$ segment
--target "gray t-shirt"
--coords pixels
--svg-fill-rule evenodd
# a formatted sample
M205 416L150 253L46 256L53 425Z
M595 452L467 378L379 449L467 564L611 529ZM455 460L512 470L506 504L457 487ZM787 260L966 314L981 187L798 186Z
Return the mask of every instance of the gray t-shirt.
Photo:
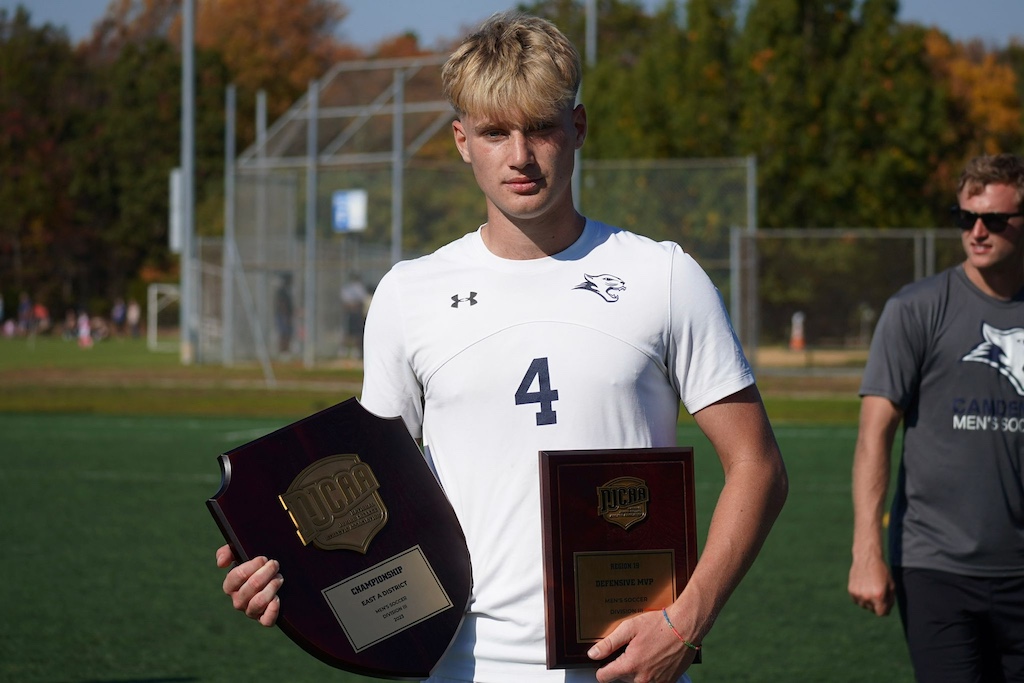
M895 566L927 568L965 575L982 576L1024 575L1024 320L1024 292L1008 302L993 299L977 289L958 266L903 288L887 302L874 335L859 394L886 397L904 410L903 452L890 519L890 562Z

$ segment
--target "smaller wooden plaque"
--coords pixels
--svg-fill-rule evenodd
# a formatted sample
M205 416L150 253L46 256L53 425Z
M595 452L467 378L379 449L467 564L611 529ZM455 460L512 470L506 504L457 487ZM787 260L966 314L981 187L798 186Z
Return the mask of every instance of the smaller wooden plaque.
M547 663L549 670L600 666L586 654L593 644L608 635L622 621L645 611L660 611L676 599L691 576L697 560L692 448L688 447L563 451L541 451L540 461L545 586Z

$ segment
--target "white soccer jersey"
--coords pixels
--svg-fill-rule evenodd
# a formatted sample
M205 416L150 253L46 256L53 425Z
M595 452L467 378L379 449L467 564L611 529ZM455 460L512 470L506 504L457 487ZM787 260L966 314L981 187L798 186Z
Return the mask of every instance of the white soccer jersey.
M732 330L721 297L700 267L674 243L661 243L590 220L577 242L556 256L526 261L501 259L488 251L478 230L426 257L396 265L376 289L366 326L363 406L381 416L402 416L413 436L422 437L425 454L449 497L467 537L473 567L474 589L466 620L454 645L435 673L442 678L479 681L593 680L593 671L547 671L545 667L543 583L538 457L541 450L675 446L679 401L692 413L753 383L753 375Z

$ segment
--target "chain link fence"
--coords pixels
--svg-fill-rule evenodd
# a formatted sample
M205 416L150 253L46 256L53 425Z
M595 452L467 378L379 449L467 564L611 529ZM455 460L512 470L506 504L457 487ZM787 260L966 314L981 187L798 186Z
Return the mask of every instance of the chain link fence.
M733 232L733 286L742 293L740 310L732 312L746 351L757 365L760 373L834 370L855 371L862 369L877 318L888 298L903 286L963 261L959 229L863 229L778 229Z
M876 321L887 298L904 285L962 261L959 231L944 229L798 229L750 230L746 223L753 202L747 184L750 160L639 162L584 162L580 180L581 209L590 216L656 239L676 241L702 265L722 293L746 351L761 373L833 370L860 371ZM221 239L201 239L198 272L201 314L199 352L202 362L226 364L301 359L309 352L317 365L359 356L362 315L377 283L390 267L393 251L389 241L391 221L390 172L389 168L326 171L319 176L316 246L310 261L305 239L302 174L239 175L238 226L232 256L225 253L230 244ZM454 236L473 230L485 220L483 202L470 172L463 164L417 164L406 169L407 215L404 220L403 258L428 253ZM363 233L335 233L330 224L330 195L335 189L355 187L368 190L368 226ZM354 313L342 291L356 289ZM309 326L304 303L315 302Z
M444 59L435 57L338 64L270 128L257 110L257 142L228 164L225 238L198 240L198 259L182 276L196 283L197 333L196 362L229 364L259 361L272 382L272 361L298 359L311 366L360 356L362 316L375 285L396 260L430 252L485 222L485 206L470 169L451 152L450 107L440 97L439 69ZM866 350L877 317L886 299L901 286L962 260L958 230L757 230L756 159L726 159L579 161L573 187L583 214L658 240L674 240L696 258L722 292L742 343L755 364L764 369L769 350L785 350L789 364L801 364L827 350ZM355 231L339 227L333 202L339 192L365 196L365 223Z
M197 272L199 316L197 354L198 362L227 364L313 358L315 365L359 356L361 318L373 289L392 264L391 228L393 211L391 169L386 165L326 169L317 175L315 249L307 246L305 174L295 170L240 171L236 178L235 239L207 238L199 239ZM580 178L581 209L589 216L657 239L677 241L700 261L727 297L730 286L729 226L744 225L748 215L750 159L646 162L583 162ZM486 220L484 201L466 164L411 162L404 171L403 259L429 252L463 233L473 231ZM337 232L332 224L331 197L336 191L356 188L367 192L367 228L359 233ZM314 301L310 324L304 304Z

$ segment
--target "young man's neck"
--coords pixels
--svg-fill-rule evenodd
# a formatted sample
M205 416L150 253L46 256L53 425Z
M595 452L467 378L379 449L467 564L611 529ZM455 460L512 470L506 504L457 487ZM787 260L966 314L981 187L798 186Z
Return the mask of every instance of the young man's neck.
M975 267L971 266L969 262L964 262L963 267L965 273L970 281L987 295L1000 300L1009 301L1024 289L1024 266L1004 269L991 269L981 270Z
M547 257L562 252L576 242L584 230L586 218L573 209L560 216L547 216L542 219L512 219L500 213L490 212L488 222L483 226L482 235L486 247L495 255L509 260L527 260Z

